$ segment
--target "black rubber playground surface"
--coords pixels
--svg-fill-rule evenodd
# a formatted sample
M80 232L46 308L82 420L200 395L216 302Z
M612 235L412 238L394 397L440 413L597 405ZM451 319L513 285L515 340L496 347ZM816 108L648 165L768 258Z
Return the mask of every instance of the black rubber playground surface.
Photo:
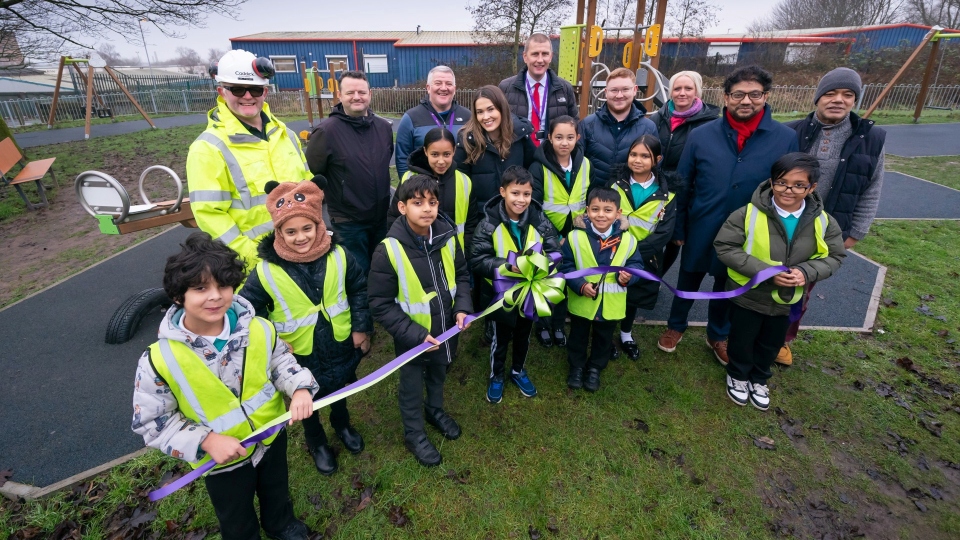
M895 172L885 171L882 193L877 218L886 219L960 219L960 191L921 179Z
M950 155L960 155L960 123L945 123L943 124L926 124L916 125L910 124L881 126L887 133L885 148L886 153L907 157L937 156Z

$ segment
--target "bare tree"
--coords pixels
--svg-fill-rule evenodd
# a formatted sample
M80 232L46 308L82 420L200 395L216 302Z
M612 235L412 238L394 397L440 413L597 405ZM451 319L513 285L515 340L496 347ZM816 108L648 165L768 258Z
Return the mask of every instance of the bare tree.
M121 66L138 65L139 63L138 59L134 58L125 58L117 51L115 46L111 43L102 43L96 48L96 52L111 66Z
M218 62L221 57L227 52L221 49L215 48L209 48L207 55L207 59L208 63L213 63Z
M469 4L465 7L471 14L474 20L474 32L479 41L512 45L513 55L513 71L517 72L517 60L520 50L520 44L524 37L536 32L555 33L566 18L572 5L572 0L478 0L476 4Z
M674 0L668 7L668 16L665 22L667 29L679 39L676 57L680 57L680 50L683 44L683 38L692 36L699 37L703 35L705 29L717 23L716 15L719 9L709 0Z
M781 0L767 17L756 20L747 28L750 32L849 26L862 26L894 23L903 19L905 3L912 0Z
M948 28L957 28L960 24L960 0L907 0L907 11L910 15L910 20L919 23L931 26L938 25Z
M212 13L231 16L245 0L126 0L122 2L115 0L0 0L0 43L10 43L10 36L14 36L20 50L29 51L30 57L39 60L50 60L69 47L91 49L96 41L106 41L119 35L130 42L140 35L138 24L141 20L152 25L166 36L177 37L183 35L177 31L187 26L202 27L206 16Z

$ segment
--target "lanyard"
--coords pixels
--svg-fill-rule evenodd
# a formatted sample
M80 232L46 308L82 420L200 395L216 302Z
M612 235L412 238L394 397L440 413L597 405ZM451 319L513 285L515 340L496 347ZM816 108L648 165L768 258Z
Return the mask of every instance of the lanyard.
M543 81L543 92L539 103L534 103L533 96L534 87L530 85L529 80L526 81L526 84L528 92L528 96L530 97L531 107L542 125L544 120L543 113L546 109L547 97L547 81L547 75L545 75Z
M452 107L448 112L449 114L449 119L447 129L448 131L453 132L453 128L452 130L455 115ZM438 115L431 112L430 114L437 126L443 128L444 126L441 119Z

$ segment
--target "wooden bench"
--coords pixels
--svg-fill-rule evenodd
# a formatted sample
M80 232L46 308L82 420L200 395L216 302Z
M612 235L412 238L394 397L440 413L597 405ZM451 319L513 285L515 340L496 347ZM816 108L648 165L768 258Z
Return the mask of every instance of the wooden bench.
M0 174L5 184L14 186L24 202L28 210L32 210L49 205L45 192L46 188L41 181L48 172L58 185L52 166L57 158L51 158L30 162L26 162L13 140L8 137L0 141ZM41 201L37 204L31 203L21 185L30 182L36 182L38 193ZM23 167L13 179L8 178L8 173L18 163L22 163Z

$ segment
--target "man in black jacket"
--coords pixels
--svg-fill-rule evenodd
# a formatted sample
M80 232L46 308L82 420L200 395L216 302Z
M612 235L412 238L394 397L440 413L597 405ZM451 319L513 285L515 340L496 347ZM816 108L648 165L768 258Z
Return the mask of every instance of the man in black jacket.
M531 34L524 45L523 58L525 65L517 75L502 80L498 87L504 92L512 113L531 122L534 128L531 138L535 145L539 145L548 128L550 119L564 115L579 118L575 92L571 84L558 76L553 70L549 68L553 55L552 43L547 35L541 33Z
M840 67L825 74L818 84L814 102L816 109L805 118L785 124L796 130L800 151L816 156L820 162L821 175L816 190L823 200L825 210L840 226L844 240L844 248L850 249L867 234L878 209L884 174L884 148L886 131L874 125L874 121L860 118L853 110L861 94L862 84L859 74L852 69ZM777 362L786 365L792 364L792 353L788 345L797 335L800 323L799 317L788 329L785 344L777 358ZM807 287L801 313L805 312L812 284Z
M386 217L390 196L390 162L393 152L393 135L391 123L377 116L369 109L371 92L365 73L358 71L346 71L341 75L338 96L341 101L312 133L305 153L309 167L314 174L323 174L329 180L325 195L333 231L338 233L342 245L352 253L366 274L369 270L372 251L386 235Z

